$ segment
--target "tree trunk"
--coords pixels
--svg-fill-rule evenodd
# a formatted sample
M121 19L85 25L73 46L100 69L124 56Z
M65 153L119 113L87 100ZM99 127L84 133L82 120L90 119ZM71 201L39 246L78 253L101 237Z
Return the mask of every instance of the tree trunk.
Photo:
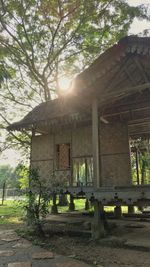
M2 206L4 203L5 197L6 183L4 181L3 185L2 198Z
M143 160L142 164L141 173L141 184L144 185L145 177L145 168L146 170L145 166L146 168L145 163Z

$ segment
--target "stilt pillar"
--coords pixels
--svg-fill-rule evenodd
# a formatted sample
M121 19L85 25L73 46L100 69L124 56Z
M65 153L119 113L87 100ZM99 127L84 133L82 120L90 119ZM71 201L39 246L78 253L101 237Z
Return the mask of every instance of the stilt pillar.
M89 210L90 206L89 200L87 199L86 198L85 205L85 210Z
M92 226L92 238L95 240L105 236L104 222L103 221L102 216L103 208L100 202L96 200L94 202L94 220Z
M70 194L70 200L69 207L69 211L75 211L75 209L74 198L72 194Z
M116 206L114 210L114 212L115 218L120 219L122 216L122 211L121 206Z
M134 214L134 206L133 205L129 205L128 208L128 214Z
M57 197L56 193L53 193L53 204L51 208L51 214L58 214L58 208L56 202Z
M59 197L59 201L58 206L67 206L68 204L68 202L67 195L63 194L60 194Z

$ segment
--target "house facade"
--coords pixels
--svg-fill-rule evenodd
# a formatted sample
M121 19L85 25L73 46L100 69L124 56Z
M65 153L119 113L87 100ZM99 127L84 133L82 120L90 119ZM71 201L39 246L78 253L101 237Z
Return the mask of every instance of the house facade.
M71 92L54 100L43 103L36 107L24 117L21 121L14 123L8 127L9 131L17 130L20 131L25 130L32 131L31 154L31 167L39 170L39 174L44 183L52 190L61 190L72 195L79 194L85 194L86 198L94 199L95 203L96 224L99 225L99 205L149 205L150 201L150 181L146 186L142 185L136 186L132 185L131 169L130 148L129 143L130 139L150 138L150 38L146 37L129 36L122 39L115 45L102 54L90 67L76 77L73 83Z
M39 174L43 181L50 185L69 187L93 187L94 185L93 165L92 142L92 128L90 124L89 126L80 126L70 129L65 129L62 131L57 133L49 134L36 135L32 137L31 164L32 168L39 170ZM132 184L131 172L130 153L128 133L128 128L126 123L117 121L106 124L102 122L100 122L102 130L99 137L100 151L101 177L102 177L101 184L104 187L127 186Z

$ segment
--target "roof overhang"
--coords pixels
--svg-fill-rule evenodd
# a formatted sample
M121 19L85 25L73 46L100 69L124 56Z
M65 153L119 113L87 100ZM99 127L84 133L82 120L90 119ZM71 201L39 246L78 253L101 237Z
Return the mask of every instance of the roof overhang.
M125 38L102 54L90 67L83 72L74 80L72 92L69 96L62 97L59 99L51 101L41 104L34 109L22 120L9 126L7 130L30 130L35 128L39 131L54 131L60 127L67 127L79 124L89 123L91 119L91 103L93 96L98 98L100 115L110 120L116 119L127 120L129 125L129 131L132 136L146 135L150 136L150 54L150 38L147 37L143 38L134 36L130 36Z

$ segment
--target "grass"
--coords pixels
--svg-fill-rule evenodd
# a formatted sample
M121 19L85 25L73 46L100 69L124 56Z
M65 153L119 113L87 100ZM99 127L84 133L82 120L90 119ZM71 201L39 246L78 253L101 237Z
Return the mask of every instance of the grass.
M20 201L12 200L6 200L3 205L4 206L0 205L0 223L1 225L10 224L16 224L21 223L21 219L24 213L23 206L22 208L22 203Z
M23 202L15 200L6 200L5 199L3 207L1 204L0 207L0 225L11 224L16 224L21 223L21 219L25 214L25 212L23 208ZM85 200L83 199L77 200L77 199L73 202L75 202L75 209L79 211L84 210L85 202ZM66 206L62 207L58 206L58 209L60 213L69 211L68 210L68 206ZM53 203L50 203L49 211L50 209L51 211L51 204Z
M75 206L75 210L80 211L84 210L85 206L85 199L76 199L74 200ZM58 206L58 210L60 213L65 212L69 211L68 210L68 206Z
M0 205L0 225L4 225L17 224L21 223L21 219L23 218L25 214L25 210L23 208L23 201L11 200L6 200L3 205L4 206ZM75 204L75 209L78 211L84 211L85 205L85 199L76 199L74 200ZM62 207L58 206L58 210L60 213L67 212L68 210L68 206L66 206ZM105 211L109 212L113 212L114 211L114 207L105 207ZM123 205L122 210L123 213L127 213L127 207ZM50 203L49 211L50 209L51 211L51 204L53 203ZM136 211L137 213L137 209L136 207ZM92 210L93 208L89 209Z

